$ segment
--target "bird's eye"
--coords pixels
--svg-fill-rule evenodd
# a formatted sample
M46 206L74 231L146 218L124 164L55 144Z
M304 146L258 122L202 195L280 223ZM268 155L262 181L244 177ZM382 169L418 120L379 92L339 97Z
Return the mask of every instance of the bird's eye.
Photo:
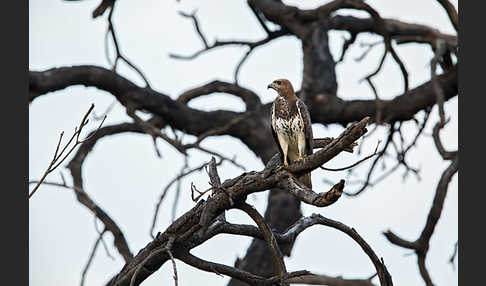
M279 85L281 84L281 81L275 81L276 84Z

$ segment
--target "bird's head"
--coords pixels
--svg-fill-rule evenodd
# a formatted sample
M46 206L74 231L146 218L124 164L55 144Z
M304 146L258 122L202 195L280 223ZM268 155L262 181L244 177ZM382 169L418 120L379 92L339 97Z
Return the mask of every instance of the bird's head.
M267 86L267 88L271 88L275 90L280 96L289 97L294 97L295 95L292 85L289 80L285 79L277 79Z

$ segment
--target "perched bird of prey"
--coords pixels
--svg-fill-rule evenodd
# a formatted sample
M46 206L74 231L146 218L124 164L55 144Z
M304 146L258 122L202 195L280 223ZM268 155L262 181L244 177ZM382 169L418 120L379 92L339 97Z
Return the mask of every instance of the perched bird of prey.
M278 94L273 103L271 114L271 124L273 136L278 148L284 166L287 166L313 153L313 137L312 126L309 113L306 104L295 95L293 87L289 80L285 79L277 79L271 83L268 87L274 89ZM304 174L297 179L306 186L312 188L311 177L311 172Z

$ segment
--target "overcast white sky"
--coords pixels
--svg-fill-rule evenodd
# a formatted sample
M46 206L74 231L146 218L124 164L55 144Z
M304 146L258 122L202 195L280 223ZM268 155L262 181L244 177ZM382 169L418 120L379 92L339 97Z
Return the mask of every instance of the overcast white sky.
M153 88L174 98L186 89L217 79L232 81L234 67L246 51L241 48L227 48L214 50L192 61L180 61L168 58L169 53L189 54L203 47L190 21L178 15L178 10L190 12L197 8L203 32L211 43L215 39L259 39L266 36L244 1L135 1L119 0L115 11L114 20L123 53L143 70ZM421 169L421 182L411 175L404 184L402 167L395 174L356 198L344 196L334 205L321 209L303 204L303 215L318 213L354 227L384 260L396 285L424 285L417 268L415 255L386 241L381 232L390 229L404 238L412 240L418 237L424 225L440 175L447 166L438 155L430 136L423 136L408 157L408 163ZM164 158L156 158L151 138L143 135L125 134L102 139L90 154L84 165L85 190L120 226L134 255L151 240L149 230L156 200L164 186L177 174L183 163L179 154L163 141L157 141ZM72 191L43 185L29 202L29 280L31 285L74 285L79 283L82 270L97 236L91 212L77 202ZM29 7L29 70L41 70L63 66L90 64L108 67L104 51L106 16L93 20L90 15L101 0L70 2L55 0L31 0ZM71 133L91 103L96 103L95 112L100 115L112 102L113 96L95 89L76 86L36 99L29 107L29 179L38 179L48 165L61 131ZM351 278L363 278L375 273L372 264L357 244L342 233L325 227L313 227L299 236L290 258L286 258L287 268L293 270L307 269L314 272ZM240 84L257 92L264 103L274 100L274 94L265 88L275 78L288 77L297 90L301 83L302 55L300 44L295 38L285 36L257 50L241 69ZM448 262L458 235L457 221L457 175L452 180L442 215L432 239L427 264L433 280L437 285L458 285L457 274ZM455 33L445 12L436 1L398 1L377 0L368 2L385 17L426 24L446 33ZM357 81L376 67L384 47L378 46L360 64L353 61L364 50L356 43L349 51L344 62L337 66L338 94L347 99L374 98L368 85ZM232 265L237 257L243 255L251 240L243 237L219 236L192 251L202 258ZM428 62L433 55L428 46L409 45L396 47L408 70L411 88L428 80L430 75ZM100 246L87 276L86 285L102 285L123 267L123 260L114 247L109 233L104 237L115 260L111 260ZM237 158L248 170L260 170L264 165L240 141L227 136L207 139L203 145ZM400 94L403 88L399 69L389 56L375 82L381 98L388 99ZM177 261L180 285L225 285L230 278L196 270ZM233 97L216 94L192 101L191 106L206 110L222 108L240 111L244 109L243 104ZM451 121L441 135L447 149L457 149L457 97L444 104ZM364 142L364 154L343 154L328 163L327 167L341 167L372 152L378 139L385 140L385 130L381 130ZM188 185L193 182L202 189L207 186L207 175L200 173L183 180L178 209L178 216L193 206ZM173 283L171 265L167 262L160 270L145 281L142 285L165 285ZM314 190L327 190L324 178L336 182L345 177L346 172L332 173L319 170L313 172ZM162 231L169 225L174 194L173 189L164 202L158 220L157 229ZM342 126L313 124L315 137L335 136L342 130ZM121 105L117 103L104 125L130 121ZM339 57L345 32L330 32L331 50L335 58ZM219 169L222 180L240 175L241 170L224 163ZM249 197L248 201L264 213L267 192ZM226 215L230 222L252 223L239 211L231 211ZM136 73L121 63L119 72L139 84L143 83ZM206 154L191 152L190 166L194 166L210 159ZM312 8L327 1L283 1L304 8ZM63 171L70 183L69 172L61 168L47 178L52 181L60 181L59 171ZM377 36L359 35L357 43L379 41ZM434 107L426 132L430 134L438 113ZM415 133L414 123L404 125L408 141ZM346 10L340 14L366 15ZM368 165L363 165L360 169L362 176Z

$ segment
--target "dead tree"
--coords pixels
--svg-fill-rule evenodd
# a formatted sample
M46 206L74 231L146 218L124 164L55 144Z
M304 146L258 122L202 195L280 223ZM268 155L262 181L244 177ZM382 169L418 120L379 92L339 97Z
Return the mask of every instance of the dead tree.
M299 207L302 202L323 208L337 201L343 192L350 196L357 196L402 165L408 173L418 173L406 160L407 153L422 135L431 109L435 105L439 106L440 121L435 125L433 137L442 159L452 161L441 177L436 190L436 195L424 228L416 241L406 241L390 231L384 233L390 242L415 251L420 272L427 285L434 285L425 265L430 239L441 213L449 182L458 169L458 152L444 150L438 132L448 123L443 106L446 101L458 95L457 64L453 59L458 49L457 35L448 35L428 26L382 18L375 8L360 0L337 0L328 2L314 9L304 10L272 0L249 0L248 5L267 36L257 41L230 40L210 42L204 35L196 14L180 13L192 21L204 47L190 55L172 54L173 59L189 60L215 48L226 46L244 46L248 49L235 69L234 82L215 81L189 89L174 100L167 95L152 89L144 73L126 57L118 43L115 27L112 20L117 0L103 0L93 12L93 17L107 17L107 37L111 37L116 51L111 70L97 66L66 66L43 71L29 71L30 102L48 93L55 92L74 85L93 87L111 93L134 121L97 128L82 143L67 166L73 179L73 186L42 180L43 184L51 184L73 189L78 201L89 209L104 226L94 247L94 251L107 231L113 234L115 247L125 260L125 266L110 280L109 285L138 285L169 260L173 263L175 280L177 285L176 259L199 269L233 277L228 285L287 285L291 283L313 283L333 285L373 285L370 279L350 280L313 274L305 270L288 273L282 256L290 256L293 245L299 234L311 225L320 224L340 230L359 244L374 266L381 285L394 285L382 259L356 231L340 222L317 215L303 218ZM178 176L171 181L166 190L183 177L207 168L212 187L207 190L197 190L197 183L191 187L196 204L190 211L178 218L163 232L153 233L156 215L152 227L153 240L140 250L131 251L124 235L113 219L84 192L83 163L98 140L104 137L127 132L141 133L164 140L186 157L188 149L195 149L208 154L213 159L193 168L185 165ZM313 124L339 124L347 128L335 138L315 139L315 147L321 149L305 159L282 170L274 168L279 160L270 132L269 117L271 104L262 104L258 94L238 83L238 74L244 63L256 49L280 37L295 37L301 42L303 54L302 85L297 93L308 105ZM333 30L347 31L351 36L344 44L339 61L343 60L347 50L354 43L359 33L372 33L382 37L385 50L377 67L364 78L376 96L368 100L346 100L338 96L335 67L337 63L329 51L328 33ZM344 191L344 179L334 184L328 192L317 192L307 188L294 179L301 172L315 170L343 151L352 152L356 140L366 135L366 125L389 126L388 136L381 148L375 152L371 166L360 186L354 191ZM235 160L200 145L207 137L228 135L239 139L266 164L265 170L244 172L240 176L221 182L216 168L223 160L238 165ZM245 256L233 266L206 261L191 254L189 250L222 233L248 236L254 238ZM435 55L431 60L431 80L418 86L410 87L406 68L393 45L417 43L429 46ZM380 100L372 81L388 56L392 57L402 73L403 92L390 100ZM222 92L240 98L246 106L244 113L225 110L203 111L187 106L190 100L217 92ZM259 227L232 224L225 221L224 212L229 209L238 209L248 214ZM245 201L249 194L269 190L268 206L263 217ZM146 85L141 87L117 73L117 64L121 59L140 74ZM408 146L402 141L401 124L413 120L417 122L417 134ZM396 164L378 177L374 175L377 164L387 156L396 158ZM196 136L197 140L187 145L164 131L168 128ZM457 32L458 26L457 12L447 0L440 1ZM341 9L352 9L367 12L368 17L341 16L335 13ZM152 114L150 120L144 120L136 115L138 109ZM426 111L422 122L416 119L417 113ZM201 199L201 194L211 194L207 200ZM443 72L437 75L437 64ZM158 204L165 198L164 190ZM277 29L269 28L270 21ZM47 174L54 170L49 166ZM85 271L91 262L92 254Z

